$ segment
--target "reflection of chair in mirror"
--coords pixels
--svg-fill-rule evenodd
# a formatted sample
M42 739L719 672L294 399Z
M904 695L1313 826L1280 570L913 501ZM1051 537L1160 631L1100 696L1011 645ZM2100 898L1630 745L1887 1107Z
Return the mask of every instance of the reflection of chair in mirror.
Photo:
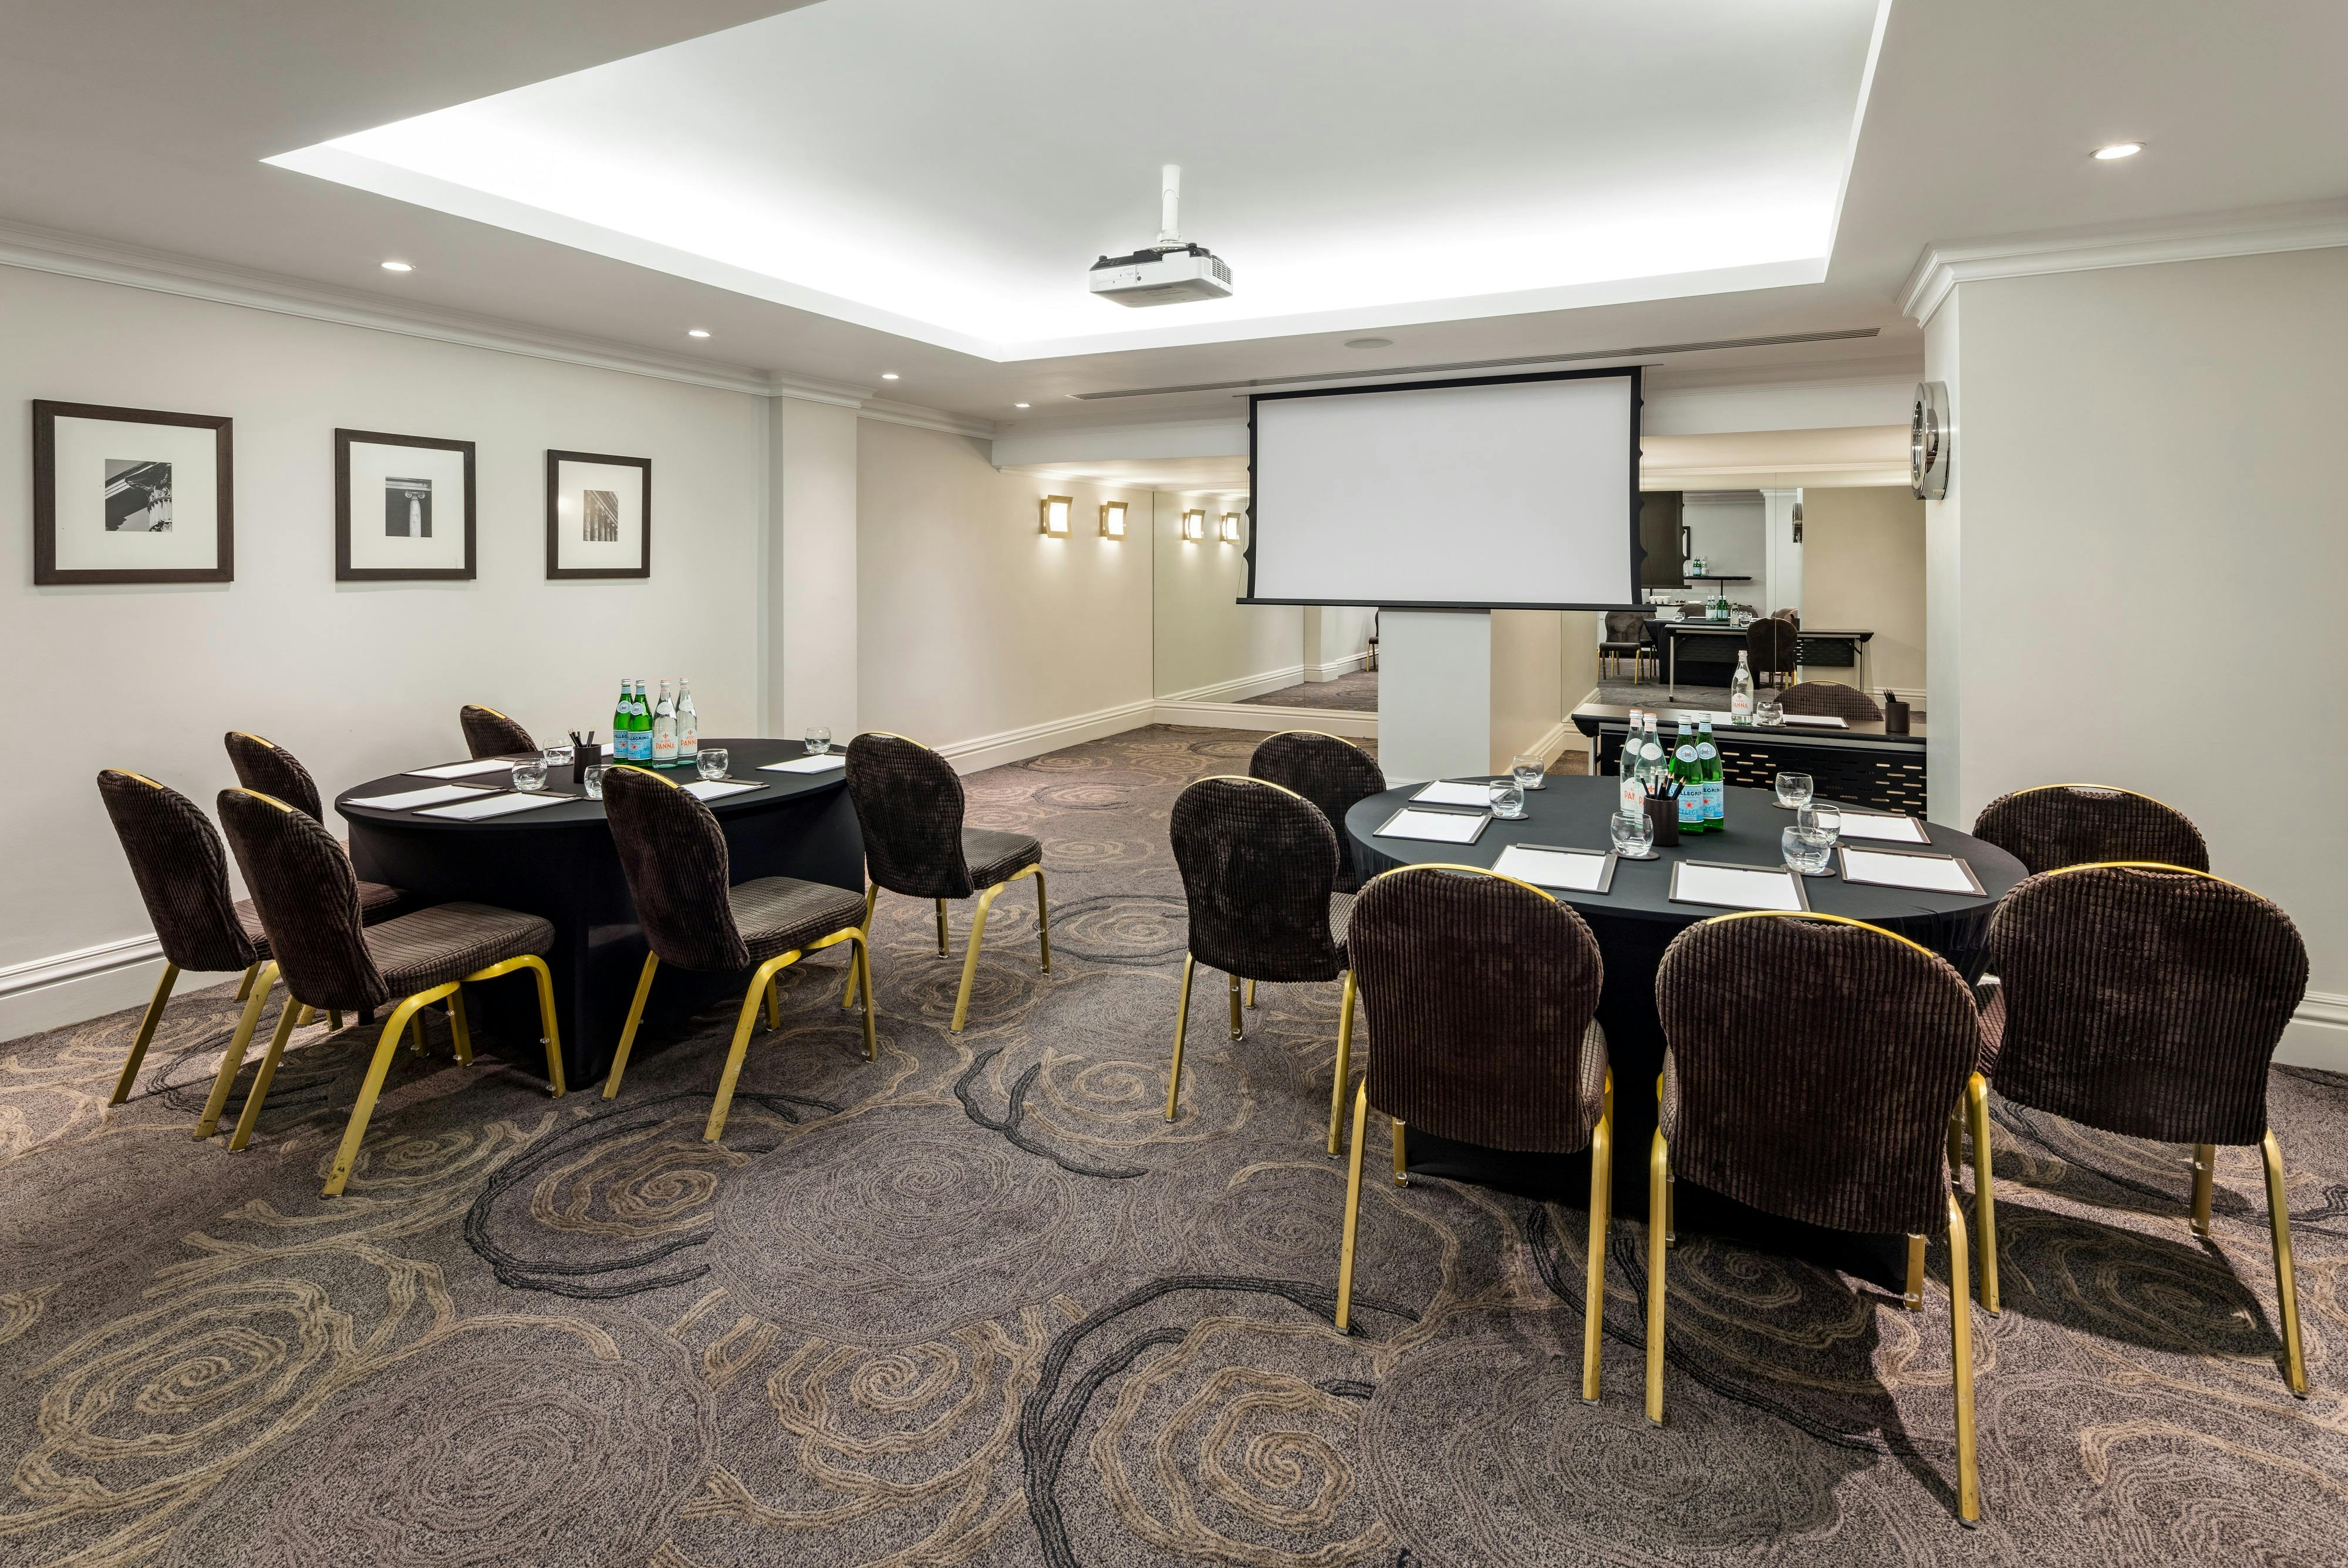
M1879 707L1865 693L1845 684L1825 681L1800 681L1785 687L1780 700L1784 713L1790 715L1840 717L1851 721L1880 721L1884 716Z
M1795 673L1798 641L1795 627L1787 622L1773 616L1756 619L1746 628L1747 653L1750 670L1756 682L1772 682L1783 686Z
M1606 673L1619 673L1620 658L1627 655L1632 661L1632 679L1635 684L1643 680L1645 661L1653 650L1648 639L1644 614L1638 611L1610 611L1605 613L1605 638L1599 645L1602 670Z

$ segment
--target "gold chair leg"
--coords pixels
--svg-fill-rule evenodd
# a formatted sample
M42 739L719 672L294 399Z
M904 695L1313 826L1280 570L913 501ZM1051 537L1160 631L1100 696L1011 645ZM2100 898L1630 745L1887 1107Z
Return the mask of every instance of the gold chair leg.
M865 1054L867 1061L877 1061L876 1006L872 999L874 995L870 966L869 935L860 928L853 939L852 965L862 975L862 989L866 1001L862 1011Z
M108 1104L119 1105L125 1102L135 1084L138 1072L159 1024L167 1000L180 972L177 965L167 962L155 991L146 1010L112 1096Z
M1610 1093L1606 1107L1592 1131L1591 1145L1590 1212L1583 1334L1582 1398L1585 1402L1597 1403L1601 1391L1601 1348L1602 1338L1606 1252L1611 1214L1611 1178L1612 1122Z
M256 975L262 967L262 963L257 961L243 971L234 1000L241 1003L247 1000Z
M422 993L401 1001L387 1019L323 1190L324 1196L338 1196L344 1191L367 1125L396 1053L402 1032L412 1027L416 1014L425 1004L431 993ZM273 1068L281 1043L273 1041L263 1069L265 1074ZM263 1085L257 1083L253 1099L247 1103L248 1118L256 1106Z
M1406 1126L1399 1118L1393 1120L1393 1180L1395 1186L1406 1186L1408 1182L1406 1146Z
M772 976L799 954L797 951L766 962L756 971L745 995L731 1044L704 1134L705 1141L716 1141L721 1136L745 1057L749 1037L757 1015L760 998Z
M410 1049L412 1054L422 1055L426 1050L426 1040L421 1026L421 1008L409 1013L407 1025L410 1037Z
M1982 1308L1994 1315L2000 1311L1996 1226L1993 1189L1993 1156L1987 1106L1987 1080L1978 1072L1970 1076L1965 1100L1972 1143L1975 1222L1980 1257L1980 1298Z
M1968 1526L1978 1524L1980 1511L1971 1315L1971 1295L1964 1218L1952 1190L1947 1195L1947 1220L1951 1261L1952 1345L1959 1471L1958 1496L1960 1520Z
M936 900L936 923L939 957L947 956L949 952L948 934L948 920L944 899Z
M459 1065L469 1067L474 1062L469 1024L463 992L461 986L448 997L448 1013L454 1054Z
M531 970L539 999L551 1098L562 1098L567 1090L551 972L542 959L533 955L497 965L464 977L468 980L484 979L517 967Z
M2215 1150L2213 1145L2204 1143L2194 1146L2191 1228L2194 1234L2205 1237L2209 1234L2213 1191Z
M1356 999L1356 987L1354 973L1349 970L1344 974L1341 1005L1341 1017L1334 1072L1327 1147L1327 1153L1333 1157L1340 1152L1340 1132L1344 1091L1349 1083L1351 1042Z
M991 904L1005 884L998 883L981 892L975 909L973 923L966 945L966 954L963 975L950 1031L958 1034L963 1029L985 923Z
M1196 959L1186 954L1178 1003L1178 1009L1165 1119L1172 1123L1176 1116L1188 1009Z
M778 980L769 977L765 992L765 1009L767 1032L772 1032L779 1026L780 1014Z
M870 965L859 965L851 955L848 982L844 987L840 1004L843 1009L851 1006L857 997L860 973ZM878 884L870 884L865 899L863 917L860 929L869 934L877 900Z
M1047 905L1045 873L1040 865L1034 870L1038 901L1039 942L1042 972L1048 975L1050 971L1050 957Z
M1952 1108L1947 1128L1947 1162L1952 1185L1957 1184L1963 1163L1964 1109L1962 1104L1957 1108Z
M1667 1202L1669 1162L1667 1143L1659 1127L1652 1140L1649 1181L1650 1222L1646 1326L1646 1413L1651 1423L1660 1427L1663 1422L1663 1380L1666 1267L1667 1249L1657 1243L1655 1217L1663 1212Z
M1676 1247L1675 1220L1675 1174L1667 1170L1665 1176L1663 1213L1664 1219L1664 1242L1666 1248Z
M2261 1142L2271 1222L2278 1294L2284 1345L2287 1386L2295 1397L2304 1398L2309 1391L2296 1294L2295 1272L2290 1238L2285 1181L2279 1143L2271 1130Z
M1349 1331L1350 1298L1354 1268L1362 1180L1363 1149L1367 1107L1365 1083L1357 1092L1353 1120L1353 1137L1341 1249L1340 1268L1334 1318L1335 1326L1342 1332Z
M608 1100L616 1097L659 962L656 954L647 952L613 1061L608 1072L602 1097Z
M1925 1272L1927 1238L1922 1233L1910 1233L1907 1238L1908 1247L1903 1305L1906 1310L1915 1312L1922 1309L1922 1293Z
M249 1046L277 971L274 962L260 965L259 984L247 991L246 1003L230 1046L222 1058L208 1099L193 1135L200 1141L213 1135L233 1082ZM285 1005L289 1011L294 1005L289 997Z
M301 1008L289 993L281 1007L281 1015L227 1147L233 1152L246 1149L287 1041L295 1026Z
M1235 1041L1242 1037L1241 980L1235 974L1228 976L1231 1037Z
M1257 1006L1257 993L1258 982L1251 978L1247 985L1245 997L1245 1006L1253 1010Z

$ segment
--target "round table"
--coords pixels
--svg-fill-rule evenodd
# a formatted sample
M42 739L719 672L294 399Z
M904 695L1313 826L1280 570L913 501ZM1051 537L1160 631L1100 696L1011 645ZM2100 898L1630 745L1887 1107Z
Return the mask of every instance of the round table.
M596 1082L609 1067L646 949L600 799L589 799L561 768L550 771L545 791L574 797L561 804L472 822L356 805L355 799L417 790L442 781L401 773L367 781L338 795L334 805L349 825L351 858L361 878L402 887L418 903L477 902L538 914L555 925L555 945L546 955L553 984L567 1078L574 1088ZM761 772L762 766L807 755L799 742L751 738L712 739L704 744L728 749L730 777L765 787L708 801L727 841L733 882L782 874L863 892L861 837L839 769L811 774ZM540 1033L530 980L519 975L467 988L470 1004L497 1036L535 1043ZM740 978L664 968L647 1009L647 1025L688 1016L740 986ZM510 780L490 773L448 781L507 788ZM698 777L692 769L662 770L682 783Z
M1726 830L1689 836L1648 861L1619 860L1607 894L1550 890L1588 923L1600 945L1605 971L1597 1016L1605 1032L1615 1086L1614 1202L1617 1213L1643 1214L1663 1040L1653 989L1663 953L1682 929L1728 910L1670 901L1671 865L1683 858L1768 866L1782 865L1780 833L1794 819L1767 791L1731 786L1725 790ZM1862 920L1909 938L1945 957L1970 982L1986 967L1988 920L1998 900L2028 873L2021 862L1994 845L1939 823L1926 823L1930 849L1968 861L1986 893L1956 895L1848 883L1834 876L1805 879L1812 910ZM1344 824L1366 874L1417 862L1490 866L1512 842L1611 850L1608 823L1619 802L1618 779L1552 775L1527 796L1523 820L1492 820L1472 846L1375 837L1375 830L1422 786L1406 785L1364 800L1348 811ZM1408 1143L1412 1167L1562 1201L1587 1203L1587 1160L1524 1156L1460 1145L1414 1132ZM1725 1230L1852 1268L1848 1242L1773 1220L1681 1181L1674 1222L1681 1229ZM1877 1248L1862 1271L1880 1278L1883 1257Z

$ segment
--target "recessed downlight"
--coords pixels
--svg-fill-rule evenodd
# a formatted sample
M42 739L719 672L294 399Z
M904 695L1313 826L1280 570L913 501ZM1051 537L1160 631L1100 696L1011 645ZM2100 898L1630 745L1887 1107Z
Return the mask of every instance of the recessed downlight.
M395 273L407 273L413 270L412 264L403 261L394 260L385 260L379 264L383 270Z
M893 381L901 378L898 373L885 372L881 374L880 379Z
M697 328L687 329L687 335L695 338L705 339L712 336L708 329Z
M1344 346L1354 349L1372 349L1392 346L1393 339L1380 336L1365 336L1344 341Z
M2137 141L2124 141L2099 147L2092 155L2096 160L2114 161L2129 158L2140 153L2144 149L2144 144Z
M1021 409L1025 409L1031 407L1030 403L1023 402L1018 402L1014 405L1014 408Z

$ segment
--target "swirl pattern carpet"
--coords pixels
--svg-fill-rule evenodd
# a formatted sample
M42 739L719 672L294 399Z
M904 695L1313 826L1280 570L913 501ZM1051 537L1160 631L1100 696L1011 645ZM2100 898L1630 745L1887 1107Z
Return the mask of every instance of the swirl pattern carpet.
M729 1564L1319 1568L1605 1564L2318 1564L2348 1562L2348 1079L2278 1068L2270 1105L2288 1161L2312 1398L2292 1400L2277 1370L2275 1301L2256 1152L2221 1151L2210 1241L2189 1234L2185 1150L2112 1138L2012 1106L1994 1107L2004 1313L1975 1315L1984 1524L1955 1523L1945 1258L1934 1248L1926 1313L1815 1265L1685 1233L1671 1264L1670 1426L1651 1429L1640 1406L1646 1229L1620 1222L1609 1247L1603 1401L1578 1398L1585 1217L1564 1208L1436 1179L1366 1182L1352 1336L1331 1326L1344 1167L1323 1155L1338 988L1265 985L1241 1040L1228 1038L1222 976L1200 976L1179 1121L1161 1119L1185 921L1166 819L1188 781L1244 769L1253 735L1155 727L971 777L970 820L1041 837L1054 899L1055 973L1037 972L1032 899L1004 898L992 914L965 1035L948 1033L969 910L942 961L928 905L883 897L875 936L881 1058L867 1064L833 954L787 972L782 1027L756 1034L723 1144L699 1140L733 1009L641 1042L621 1098L543 1097L527 1043L481 1040L476 1067L456 1066L443 1027L396 1065L344 1199L317 1193L365 1066L370 1030L301 1030L247 1153L188 1136L236 1010L225 985L173 1002L132 1100L108 1107L135 1011L0 1047L0 1563L15 1564ZM1373 1118L1369 1170L1385 1165L1387 1130Z

